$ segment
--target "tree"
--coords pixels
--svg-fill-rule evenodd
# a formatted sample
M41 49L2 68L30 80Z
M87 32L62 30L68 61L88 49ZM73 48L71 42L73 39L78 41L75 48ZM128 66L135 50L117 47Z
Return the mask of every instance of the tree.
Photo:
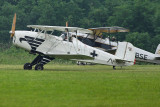
M151 49L151 44L152 44L150 36L148 33L144 33L132 32L134 33L130 33L126 35L126 41L130 42L135 46L139 48L143 49L147 51L151 51L151 52L155 51L155 49Z

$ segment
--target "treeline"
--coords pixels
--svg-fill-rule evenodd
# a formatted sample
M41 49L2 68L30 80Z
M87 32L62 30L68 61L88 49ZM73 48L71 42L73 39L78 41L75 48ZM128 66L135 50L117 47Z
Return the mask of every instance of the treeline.
M111 26L119 26L124 27L129 29L131 31L128 33L120 33L116 34L121 41L128 41L132 43L136 46L140 48L144 49L148 51L154 52L157 46L160 42L160 0L0 0L0 44L8 43L10 41L9 32L10 31L14 13L17 13L17 19L16 30L27 30L27 25L46 25L61 26L65 26L65 22L68 21L70 26L86 28L98 27Z

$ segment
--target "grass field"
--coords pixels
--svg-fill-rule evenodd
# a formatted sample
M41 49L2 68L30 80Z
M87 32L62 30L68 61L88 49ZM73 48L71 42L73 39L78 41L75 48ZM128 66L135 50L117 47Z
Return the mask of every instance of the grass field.
M156 65L139 65L127 67L121 69L113 70L111 66L98 65L88 66L66 65L46 65L44 71L33 71L35 70L25 71L22 69L23 65L0 65L0 107L7 107L11 106L28 107L36 106L41 107L47 107L51 106L56 107L103 107L113 106L127 107L160 107L160 66Z

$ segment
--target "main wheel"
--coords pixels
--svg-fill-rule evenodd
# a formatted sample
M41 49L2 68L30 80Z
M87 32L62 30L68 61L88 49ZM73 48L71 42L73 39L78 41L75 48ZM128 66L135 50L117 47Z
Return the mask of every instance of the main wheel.
M80 65L80 61L77 61L77 65Z
M77 61L77 65L88 65L86 64L88 63L84 62Z
M32 68L31 63L28 63L24 64L24 70L31 70Z
M43 70L44 68L42 64L38 64L35 66L35 70Z
M113 66L113 70L116 70L115 66Z

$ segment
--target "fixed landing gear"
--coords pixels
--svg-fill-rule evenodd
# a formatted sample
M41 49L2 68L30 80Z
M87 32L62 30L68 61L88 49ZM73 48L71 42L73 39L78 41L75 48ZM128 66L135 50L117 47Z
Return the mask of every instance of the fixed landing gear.
M116 70L115 66L113 66L113 70Z
M94 63L90 63L86 62L77 61L77 65L96 65Z
M77 65L88 65L86 64L88 63L84 62L77 61Z
M25 64L24 65L24 70L31 70L32 68L32 67L31 63L27 63Z
M116 70L116 66L113 66L113 70ZM122 70L122 66L120 66L121 68Z
M44 68L42 64L38 64L35 66L35 70L43 70Z
M47 56L43 56L39 55L30 63L28 63L24 64L24 70L31 70L32 68L32 66L36 65L35 68L35 70L42 70L45 68L43 66L48 63L54 59L56 58L51 58Z

